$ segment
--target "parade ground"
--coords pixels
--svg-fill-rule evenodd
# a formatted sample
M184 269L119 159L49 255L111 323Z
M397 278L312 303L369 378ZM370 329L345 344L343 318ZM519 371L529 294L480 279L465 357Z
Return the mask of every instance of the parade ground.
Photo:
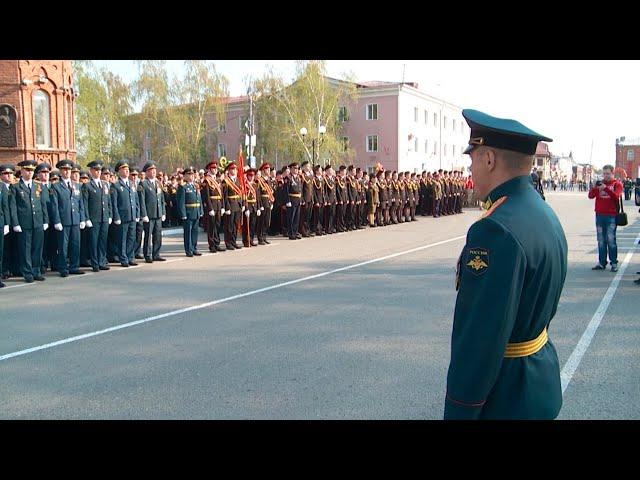
M181 235L165 235L162 254L169 261L124 268L112 264L111 270L64 278L47 271L46 282L27 283L13 277L0 292L0 419L442 419L455 299L455 267L468 227L482 215L480 209L465 209L465 214L438 218L421 217L415 222L292 241L285 237L270 237L271 245L186 258ZM548 192L547 200L561 220L569 245L568 274L556 316L550 325L549 337L556 346L562 370L564 403L558 419L640 419L640 286L633 283L640 265L636 244L640 235L640 216L630 200L626 202L630 225L618 228L619 272L591 270L598 258L593 203L585 192ZM199 248L206 253L206 236L200 231ZM531 235L546 235L532 224Z

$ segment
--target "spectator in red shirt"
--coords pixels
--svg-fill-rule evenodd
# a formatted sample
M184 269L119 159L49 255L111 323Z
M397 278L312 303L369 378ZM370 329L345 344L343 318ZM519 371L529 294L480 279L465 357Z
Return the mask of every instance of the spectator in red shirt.
M595 204L597 236L599 255L599 263L591 270L605 270L607 263L607 252L612 272L616 272L618 268L616 233L616 216L618 212L618 203L623 191L623 185L613 177L613 166L606 164L603 168L603 181L598 181L588 193L590 199L596 198Z

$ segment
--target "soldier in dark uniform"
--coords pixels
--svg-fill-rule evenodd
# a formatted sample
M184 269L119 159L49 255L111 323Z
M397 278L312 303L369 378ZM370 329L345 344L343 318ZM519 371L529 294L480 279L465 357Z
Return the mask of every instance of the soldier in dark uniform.
M257 246L258 242L256 238L257 217L262 215L261 206L261 199L258 193L255 179L256 169L250 168L245 172L246 178L246 187L245 206L243 222L243 243L245 247Z
M300 231L303 237L316 236L311 227L311 218L313 210L313 200L312 183L313 175L309 161L304 161L301 165L301 169L299 176L302 182L302 194L300 206Z
M438 219L441 215L441 210L443 194L442 191L442 182L439 173L435 172L433 176L432 186L433 196L433 217Z
M184 183L178 187L176 198L178 214L183 223L183 240L185 252L187 257L199 256L202 254L197 250L198 230L198 222L204 213L202 206L199 192L197 186L194 182L194 177L196 171L194 167L190 166L183 170L184 179Z
M382 225L386 226L391 223L390 211L392 203L391 192L391 171L384 171L382 177L380 181L380 193L382 213L382 217L383 221Z
M300 216L300 207L302 200L302 186L304 182L303 178L298 172L298 164L295 162L289 165L291 173L288 182L285 183L285 188L287 200L286 206L287 208L287 219L289 228L288 235L290 240L302 239L302 235L298 232Z
M89 238L89 247L88 245L90 264L94 273L102 270L109 270L110 268L107 264L107 254L106 252L109 226L113 218L110 191L110 183L101 179L102 170L104 166L102 160L94 160L88 164L90 172L91 179L82 186L82 194L87 222L86 230Z
M118 175L118 179L112 184L110 193L112 204L113 222L119 226L118 231L118 254L121 266L126 267L138 265L134 259L136 236L136 225L140 218L140 207L138 194L135 187L129 180L129 166L127 160L121 160L116 164L115 169Z
M144 239L143 250L145 262L150 264L154 261L166 261L166 259L160 256L160 252L162 244L162 222L166 220L166 204L162 187L156 176L157 172L157 167L156 163L152 161L148 161L143 168L145 175L145 179L140 182L138 186L138 191L141 209L141 214L144 231Z
M135 189L138 194L138 202L140 206L141 214L140 219L136 222L134 255L135 259L144 259L143 255L141 254L142 246L142 240L144 229L142 216L142 200L140 192L139 186L141 182L140 178L140 173L138 168L132 167L130 171L129 179L132 185Z
M469 147L463 152L470 155L476 193L488 210L468 231L466 244L459 258L456 285L458 292L454 318L444 417L448 419L554 419L558 414L562 404L560 371L557 353L548 336L549 325L556 312L567 272L567 242L561 225L555 213L540 197L531 184L530 167L539 141L552 141L516 121L492 117L476 110L462 110L463 115L471 129ZM544 235L531 235L531 224Z
M42 261L41 264L41 273L44 274L48 268L56 269L57 265L57 242L55 230L50 220L55 217L52 210L54 205L51 199L51 185L49 181L50 169L50 165L46 162L41 162L35 169L36 181L40 184L45 201L50 222L47 229L44 234Z
M216 162L212 161L206 165L205 169L206 173L202 180L200 189L204 213L204 228L207 234L207 239L209 251L213 253L227 250L220 245L219 230L224 213L223 202L222 187L217 178L218 172L218 166Z
M9 200L9 204L12 230L17 234L16 239L21 272L26 282L31 284L34 280L44 281L41 270L42 252L44 237L44 233L48 228L49 221L46 200L42 193L42 187L32 179L36 164L35 160L24 160L17 165L21 167L21 177L19 181L12 185Z
M226 168L226 173L223 184L223 195L225 215L225 245L228 250L241 249L242 245L237 243L237 230L242 221L241 217L245 209L244 202L244 197L239 180L237 177L237 167L234 162L230 162Z
M337 200L336 195L336 183L333 168L328 164L324 169L325 195L325 204L323 216L323 220L324 232L327 234L334 234L336 231L335 225L336 207Z
M345 173L347 167L342 164L339 168L338 176L336 178L336 197L337 201L336 212L336 226L337 232L345 232L347 227L346 222L346 212L349 202L349 196L347 188L347 181Z
M109 191L111 199L111 209L112 221L109 223L107 241L107 261L110 263L114 263L119 262L119 238L120 226L115 224L113 220L114 214L113 210L114 204L111 191L111 187L115 182L113 171L110 167L104 166L101 171L101 181L109 186Z
M259 167L260 174L257 178L257 189L261 204L260 208L261 213L258 218L257 227L258 244L262 245L271 243L267 240L267 236L270 227L272 210L274 206L275 197L274 196L274 184L270 174L271 167L268 163L264 163Z
M81 191L81 184L72 180L72 175L77 166L71 160L63 159L56 164L56 168L61 171L61 180L51 187L51 199L53 206L52 210L55 216L51 221L56 231L58 255L57 267L61 277L66 277L70 274L78 275L85 273L79 270L80 264L81 231L85 229L86 223L84 204ZM73 176L79 179L79 168Z
M9 200L9 189L4 182L0 182L0 228L2 231L0 234L0 273L4 272L3 267L4 237L9 234L11 221L10 217ZM0 165L0 173L7 167L4 165ZM0 288L4 287L5 285L0 279Z
M416 178L415 179L416 173L410 173L409 184L410 191L409 202L409 221L417 221L416 216L416 212L417 206L419 202L419 189Z
M312 180L312 187L313 197L312 202L313 210L311 226L312 232L315 231L316 236L320 236L325 234L323 227L323 215L326 202L325 195L325 182L321 165L315 165L313 168L314 176Z
M9 214L5 219L6 223L9 227L7 233L3 235L4 239L4 249L2 259L2 268L0 272L2 280L10 278L13 275L19 275L20 268L18 264L18 249L16 239L18 234L14 232L11 227L10 209ZM10 164L0 165L0 178L1 184L0 188L4 187L7 195L7 201L9 202L12 191L11 188L14 182L14 167Z
M367 192L368 186L368 174L366 174L358 167L356 170L356 177L358 193L358 199L359 203L357 206L358 215L357 216L357 228L364 229L368 222Z
M386 182L384 182L384 171L378 170L375 175L375 184L377 188L378 202L376 206L374 218L374 225L379 227L384 225L384 210L387 202L386 189Z
M347 231L355 230L356 202L358 201L357 196L357 189L354 174L355 166L351 165L347 168L346 180L348 201L345 213L345 222Z
M286 209L285 205L287 202L285 188L285 179L282 171L278 171L276 177L274 197L275 195L275 203L273 211L272 222L274 226L272 230L275 236L278 234L284 236L288 236L288 229L286 226Z

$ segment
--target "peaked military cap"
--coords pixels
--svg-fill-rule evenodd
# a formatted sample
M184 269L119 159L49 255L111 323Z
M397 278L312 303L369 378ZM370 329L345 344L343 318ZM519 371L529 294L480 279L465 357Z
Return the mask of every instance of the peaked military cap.
M81 169L79 164L75 162L73 162L72 172L80 172Z
M152 161L149 161L143 166L142 171L145 172L151 168L157 168L157 166L156 162Z
M95 160L87 164L88 169L89 168L96 169L102 169L103 167L103 162L100 160Z
M17 164L19 166L23 169L28 170L35 170L37 163L35 160L24 160Z
M235 162L229 162L225 169L225 172L232 169L237 169Z
M88 171L84 170L81 170L80 174L80 178L89 178L89 175Z
M135 167L131 168L130 169L130 175L138 175L139 173L139 169Z
M207 170L214 168L218 169L218 165L216 161L210 161L205 167L206 171Z
M299 166L297 162L292 162L294 163L289 164L288 168L291 168L289 169L296 167L298 167Z
M60 174L59 170L55 169L52 169L50 172L50 180L53 180L59 178Z
M122 161L118 161L115 166L115 170L116 172L121 168L125 167L129 167L128 162L127 160L120 160Z
M252 168L250 168L245 172L247 176L250 175L254 175L256 174L256 170Z
M262 164L259 168L259 170L263 170L267 168L271 168L271 165L270 164L265 162L265 163Z
M14 173L14 170L13 165L9 164L2 164L4 165L0 165L0 174L7 173Z
M68 169L72 169L74 165L74 164L71 160L67 159L62 159L56 163L56 168L59 169L64 169L62 168Z
M193 166L188 166L183 170L183 174L191 173L195 173L196 170L195 169Z
M35 173L37 174L44 171L49 172L51 171L51 169L50 165L46 162L40 162L35 169Z
M482 145L522 153L528 155L534 155L539 141L553 141L552 139L544 136L532 130L515 120L498 118L476 110L470 109L463 109L462 114L471 129L470 135L469 146L464 150L463 154L468 154L477 146Z
M103 166L101 170L101 173L105 173L114 174L114 170L111 168L107 166Z

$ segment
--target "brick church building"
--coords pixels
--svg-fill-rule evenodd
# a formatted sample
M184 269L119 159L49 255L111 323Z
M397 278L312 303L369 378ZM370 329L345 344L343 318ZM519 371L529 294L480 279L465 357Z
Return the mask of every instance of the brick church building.
M26 159L34 159L40 162L45 161L54 165L62 158L76 159L76 150L74 128L74 107L77 93L74 89L72 63L68 60L0 60L0 163L17 163Z

